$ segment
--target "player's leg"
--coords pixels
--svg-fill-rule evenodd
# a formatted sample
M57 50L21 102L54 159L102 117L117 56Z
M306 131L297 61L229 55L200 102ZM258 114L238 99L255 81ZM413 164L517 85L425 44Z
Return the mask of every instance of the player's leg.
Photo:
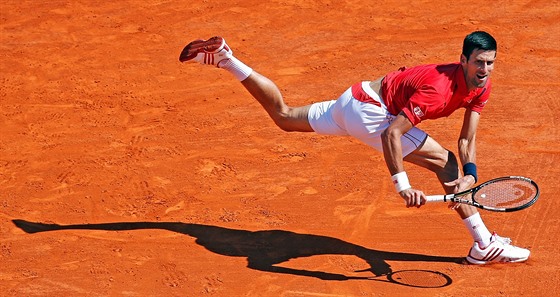
M281 93L277 86L268 78L254 71L253 71L249 77L241 82L243 85L249 92L263 107L278 127L285 131L310 132L314 132L309 123L308 116L310 106L292 107L285 104Z
M233 52L222 37L213 37L207 40L196 40L189 43L183 50L179 59L182 62L192 61L208 65L213 65L219 68L225 69L234 75L257 101L261 104L278 127L286 131L311 132L313 131L309 123L308 118L309 106L293 107L286 105L279 89L271 80L258 73L233 56Z
M450 187L444 184L458 178L460 173L457 158L453 153L442 146L432 138L428 136L420 147L409 154L403 159L406 161L425 168L435 173L443 188L446 194L453 193L455 187ZM476 208L465 204L459 204L456 209L462 219L469 217L478 212Z
M511 240L507 238L503 238L490 232L485 225L478 211L475 207L464 204L460 204L455 209L460 216L465 226L475 241L466 259L471 263L476 264L485 264L493 262L521 262L527 260L530 254L529 250L521 248L511 245ZM405 161L418 165L432 171L436 174L446 193L453 193L453 188L445 185L445 183L457 179L460 173L457 160L453 153L444 148L432 138L428 136L422 145L417 149L405 157Z

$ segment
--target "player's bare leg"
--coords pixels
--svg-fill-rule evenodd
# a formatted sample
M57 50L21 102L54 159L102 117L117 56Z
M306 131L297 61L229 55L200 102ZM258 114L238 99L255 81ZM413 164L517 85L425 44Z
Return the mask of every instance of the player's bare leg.
M460 174L457 159L453 153L443 147L432 138L428 136L428 137L421 147L404 158L405 161L421 166L435 173L442 186L447 194L453 193L454 187L447 186L445 183L456 180ZM459 204L454 208L462 219L466 219L479 211L475 207L463 204Z
M241 82L243 85L249 92L263 107L278 127L285 131L309 132L313 132L308 120L308 114L310 106L292 107L285 104L281 93L277 86L271 80L260 74L254 71L249 77Z
M405 157L405 161L421 166L435 173L446 193L453 193L454 188L445 185L445 183L456 180L460 174L457 159L454 154L443 147L432 138L428 136L426 140L420 148ZM475 207L463 204L457 204L455 209L469 230L475 241L481 241L485 243L489 243L491 237L491 233L486 227L480 218L478 211ZM474 224L476 226L469 226Z
M233 56L233 52L222 37L217 36L206 40L196 40L189 43L181 52L179 60L182 62L192 61L225 69L234 75L257 101L262 105L276 125L285 131L311 132L313 131L308 121L308 116L309 106L293 107L286 105L279 89L271 80L256 72Z

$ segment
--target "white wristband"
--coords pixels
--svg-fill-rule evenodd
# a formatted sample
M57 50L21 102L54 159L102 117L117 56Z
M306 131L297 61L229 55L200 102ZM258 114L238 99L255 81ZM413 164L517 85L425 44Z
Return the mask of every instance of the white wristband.
M404 190L411 188L407 175L405 171L402 171L392 176L391 178L395 186L397 192L399 193Z

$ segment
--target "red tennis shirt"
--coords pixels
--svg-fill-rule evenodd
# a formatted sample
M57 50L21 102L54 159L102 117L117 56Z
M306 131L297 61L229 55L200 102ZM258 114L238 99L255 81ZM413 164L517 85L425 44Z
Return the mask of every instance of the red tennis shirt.
M462 66L459 62L449 64L434 64L417 66L409 68L402 68L385 76L381 86L384 103L391 114L396 115L402 111L415 126L425 119L435 119L449 116L456 110L460 108L469 108L476 112L480 113L488 100L491 88L490 79L484 87L468 92Z

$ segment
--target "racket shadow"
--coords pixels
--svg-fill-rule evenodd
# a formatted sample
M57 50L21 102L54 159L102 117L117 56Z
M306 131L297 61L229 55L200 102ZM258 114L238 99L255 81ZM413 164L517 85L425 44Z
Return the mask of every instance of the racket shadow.
M447 275L439 271L411 269L412 270L403 270L395 271L383 276L387 279L380 279L380 277L367 278L371 280L378 281L387 282L409 287L422 288L440 288L448 286L452 284L452 279Z
M412 286L395 279L395 275L387 261L405 261L444 262L462 264L464 259L460 257L448 257L409 253L393 252L371 249L354 244L332 237L309 234L303 234L282 230L271 230L253 231L234 229L208 225L174 222L124 222L93 224L79 224L69 225L49 224L19 220L11 220L17 227L30 234L63 230L95 230L118 231L149 229L161 229L187 235L196 238L195 242L210 251L222 255L236 257L246 257L249 268L262 271L318 278L324 280L334 280L339 281L376 279L371 277L358 277L329 272L290 268L280 265L291 259L321 255L349 255L358 257L367 262L370 268L356 272L370 272L377 277L387 277L389 282L403 285ZM448 285L452 282L450 277L440 272L431 271L449 280Z

